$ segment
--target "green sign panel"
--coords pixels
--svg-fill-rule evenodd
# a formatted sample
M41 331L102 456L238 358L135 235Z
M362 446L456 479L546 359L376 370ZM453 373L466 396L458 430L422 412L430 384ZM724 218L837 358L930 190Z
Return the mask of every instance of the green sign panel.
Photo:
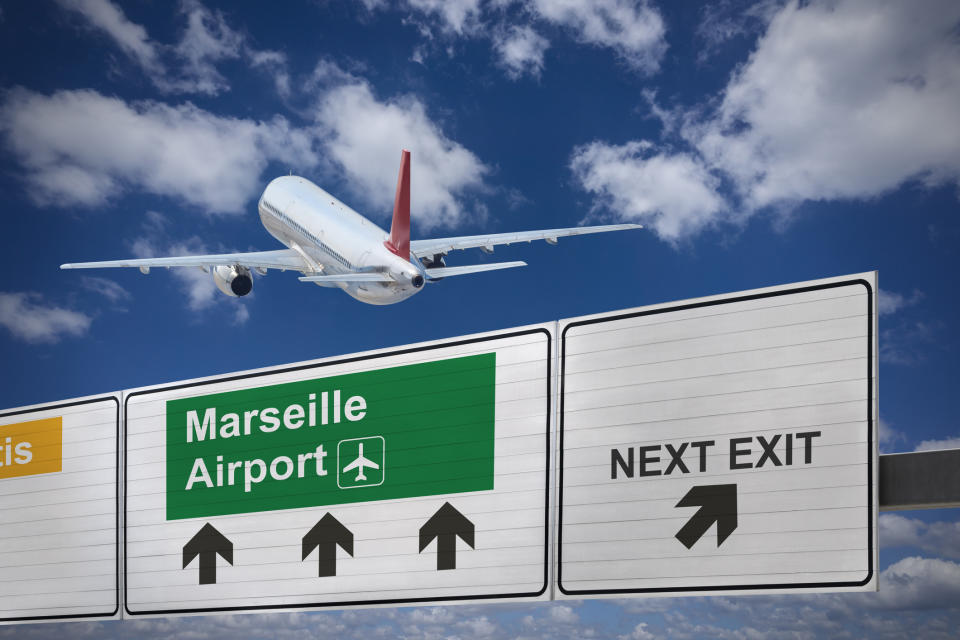
M493 489L494 451L495 353L490 353L167 401L166 405L167 447L166 515L168 520L466 492Z

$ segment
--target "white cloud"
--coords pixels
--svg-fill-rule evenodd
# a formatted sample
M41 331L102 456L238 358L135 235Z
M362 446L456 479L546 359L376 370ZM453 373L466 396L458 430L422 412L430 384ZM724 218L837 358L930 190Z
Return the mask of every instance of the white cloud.
M108 0L56 0L64 7L81 16L93 27L100 30L110 37L118 47L138 64L157 88L167 93L199 93L213 96L230 89L229 83L217 68L217 64L229 60L245 59L252 68L262 67L273 77L278 93L283 97L289 96L289 76L284 55L279 52L255 49L248 41L247 37L229 26L222 12L209 10L197 0L180 0L180 12L187 23L177 43L171 45L161 44L151 39L144 27L129 20L118 6Z
M645 141L635 141L619 146L596 142L576 148L573 153L570 166L581 186L596 197L596 208L606 209L621 219L642 222L652 227L662 238L673 240L696 231L712 221L723 209L723 201L716 193L718 181L694 155L653 153L653 145Z
M128 20L122 10L108 0L56 0L60 5L80 14L87 19L92 26L105 32L124 52L130 56L146 71L152 74L163 72L157 47L150 39L144 27Z
M251 297L235 298L227 296L217 289L212 275L198 268L171 268L169 272L178 283L185 296L187 309L195 316L217 309L234 324L244 324L250 317L249 307ZM136 258L149 258L161 256L182 256L229 252L225 247L212 252L201 239L195 236L182 240L170 240L164 230L166 219L163 215L152 212L143 225L143 234L131 241L131 251ZM162 273L167 270L156 269L147 277L154 277L154 273Z
M960 119L954 117L960 105L960 46L953 34L960 16L960 5L950 0L906 4L893 0L847 0L840 2L791 3L775 16L748 62L738 70L726 88L716 117L705 124L692 126L688 133L708 161L731 175L752 207L811 199L861 198L879 195L914 177L935 185L960 178Z
M701 10L701 17L695 33L700 49L697 54L697 61L702 64L706 62L720 50L723 45L732 40L754 34L764 28L773 16L783 5L783 0L721 0L704 4Z
M407 0L407 4L412 8L427 14L434 14L440 18L443 26L457 34L462 34L470 25L474 21L478 19L480 12L480 0ZM368 9L373 9L373 4L363 0Z
M479 617L470 618L459 623L457 626L466 630L469 632L469 637L490 637L497 629L497 625L490 621L487 616L477 616Z
M897 442L903 441L907 438L902 432L896 429L881 415L878 424L878 437L880 453L889 453L890 447L894 446Z
M565 605L552 605L549 610L549 614L551 621L562 624L575 624L579 622L579 617L572 607Z
M266 122L216 116L189 103L173 106L152 101L129 103L88 90L60 91L50 96L15 88L0 104L0 131L8 147L24 169L30 197L40 205L99 207L133 187L158 195L171 196L214 213L240 213L264 185L261 176L269 161L278 161L298 169L308 169L317 163L310 133L295 129L281 116Z
M923 451L960 448L960 436L955 437L940 439L933 439L921 441L914 449L916 451Z
M654 74L659 68L660 61L667 48L664 22L659 12L644 0L637 2L633 0L532 0L531 7L543 20L571 29L578 41L593 45L607 47L617 52L622 59L641 72Z
M885 363L901 365L916 365L924 360L928 351L936 341L937 334L942 330L942 323L935 319L931 321L902 321L889 328L882 329L880 333L880 360Z
M65 336L81 336L88 332L93 318L84 313L47 303L40 294L25 292L0 292L0 325L8 331L15 338L28 343L55 343Z
M533 28L547 25L563 30L579 43L610 49L632 69L645 74L655 73L667 48L664 22L660 13L645 0L493 0L485 3L480 0L403 0L402 10L410 14L403 22L415 26L423 40L415 47L411 59L422 64L429 51L442 51L451 57L455 51L458 39L465 37L490 40L499 66L505 70L510 78L517 79L525 74L538 77L543 65L543 54L549 44L548 40ZM381 0L360 0L366 11L387 10L395 6Z
M960 599L960 564L950 561L932 558L910 557L901 560L885 569L880 575L879 592L864 602L869 606L886 609L930 609L956 607Z
M116 305L130 300L131 296L130 292L116 282L107 278L94 276L80 276L80 282L81 286L94 293L101 295L111 303Z
M424 228L458 225L468 213L463 199L467 192L482 189L489 170L474 153L447 137L438 124L429 117L423 102L410 94L385 101L378 100L367 82L347 75L333 76L341 83L322 89L316 112L316 119L321 128L325 155L342 169L352 191L375 210L364 212L374 219L389 220L395 191L401 149L410 149L412 157L411 182L411 214Z
M677 153L660 148L654 157L699 165L729 182L733 189L721 199L719 182L699 184L697 192L709 187L722 206L701 208L697 223L681 230L692 233L714 219L741 220L766 207L788 208L807 200L861 199L878 197L912 180L928 186L960 184L960 78L960 43L955 36L960 16L960 4L949 0L904 3L893 0L814 0L806 3L790 2L774 15L750 58L734 72L712 110L702 106L685 112L679 130L691 150ZM627 203L639 196L636 190L623 186L600 201L602 205ZM683 217L689 202L681 198L679 203L665 202L664 218ZM626 157L624 171L636 167L635 158ZM623 209L628 212L648 208L642 203Z
M411 622L418 624L432 625L443 624L448 624L454 621L456 617L449 608L443 607L430 607L428 608L416 608L409 612L409 618Z
M260 68L272 76L278 95L283 98L288 98L291 94L291 80L287 65L287 59L284 53L275 51L264 50L249 52L249 60L251 68Z
M879 518L878 535L882 548L911 547L950 558L956 559L960 558L960 522L946 522L942 521L930 523L896 514L881 514Z
M514 25L508 29L498 31L493 38L494 49L499 57L499 63L506 71L508 76L515 80L527 74L538 78L543 68L545 51L549 46L548 40L540 35L529 26L518 26Z
M187 26L179 42L174 48L176 55L182 62L180 78L155 78L159 88L174 92L193 92L215 95L229 89L229 84L216 68L216 64L224 60L236 59L241 56L244 39L240 34L229 27L220 11L211 12L196 0L182 0L181 9L187 20Z
M881 288L878 292L878 312L880 316L894 314L900 310L914 305L924 298L924 294L920 291L915 289L912 294L908 296L894 292L885 290Z
M638 623L627 638L631 640L653 640L657 637L647 630L648 624L646 623Z

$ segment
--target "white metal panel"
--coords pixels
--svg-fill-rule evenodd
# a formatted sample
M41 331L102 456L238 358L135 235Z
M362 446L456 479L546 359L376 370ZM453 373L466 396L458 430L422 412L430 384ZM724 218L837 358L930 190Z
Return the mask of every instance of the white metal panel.
M118 522L119 512L119 398L112 395L16 409L0 412L0 510L3 514L3 524L0 528L0 623L26 622L118 617L119 607Z
M125 393L126 474L125 479L125 615L133 616L384 605L505 599L545 599L549 597L548 462L550 455L550 370L553 324L392 349L140 390ZM339 504L323 503L279 510L261 510L186 518L168 517L168 401L302 381L331 379L340 376L491 353L496 355L493 489ZM475 525L474 547L455 539L455 569L438 569L438 539L419 551L419 530L447 502ZM318 549L303 558L302 537L328 513L353 533L353 555L337 548L334 575L318 576ZM217 556L215 583L199 584L197 557L184 567L184 546L207 522L233 543L232 564ZM379 488L388 487L392 480L391 451L396 451L396 439L387 438L382 463L385 470ZM409 383L424 390L425 404L438 380L421 379ZM357 422L356 438L376 437ZM366 408L371 415L391 408L372 404Z
M557 597L694 594L751 591L876 589L876 276L870 273L561 321ZM760 436L774 455L757 467L764 450Z

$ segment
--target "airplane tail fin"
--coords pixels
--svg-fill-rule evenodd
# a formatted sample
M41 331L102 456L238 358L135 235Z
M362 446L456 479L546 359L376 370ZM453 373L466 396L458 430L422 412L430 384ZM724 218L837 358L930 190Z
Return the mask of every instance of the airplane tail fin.
M410 258L410 151L402 150L401 163L398 179L392 222L389 239L384 243L387 249L396 255L406 260Z

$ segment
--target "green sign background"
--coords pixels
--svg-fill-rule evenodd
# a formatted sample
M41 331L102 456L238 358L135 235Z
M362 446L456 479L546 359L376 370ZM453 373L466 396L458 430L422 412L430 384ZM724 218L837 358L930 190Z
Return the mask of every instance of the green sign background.
M167 448L166 506L168 520L488 490L494 489L495 352L438 361L173 400L166 402ZM337 461L338 443L342 440L383 436L383 483L378 486L338 488L337 471L353 460ZM256 428L262 422L255 417L250 435L222 438L219 432L221 416L274 407L282 418L285 408L293 403L306 407L309 394L316 393L317 425L290 429L282 425L275 432L265 433ZM342 402L357 394L366 400L366 415L354 423L341 416L340 424L319 425L321 392L328 391L332 416L333 392L339 388ZM288 456L296 466L298 453L314 452L321 443L327 455L323 462L328 475L316 476L314 460L307 461L307 473L300 479L295 471L285 481L272 478L268 470L271 463L277 456ZM187 442L187 411L196 410L201 420L209 407L217 408L217 438ZM234 486L227 486L228 462L262 459L268 469L265 479L245 492L243 467L236 468ZM195 482L189 491L185 490L196 460L202 457L215 485L217 481L218 456L222 456L223 486L208 487L202 482Z

